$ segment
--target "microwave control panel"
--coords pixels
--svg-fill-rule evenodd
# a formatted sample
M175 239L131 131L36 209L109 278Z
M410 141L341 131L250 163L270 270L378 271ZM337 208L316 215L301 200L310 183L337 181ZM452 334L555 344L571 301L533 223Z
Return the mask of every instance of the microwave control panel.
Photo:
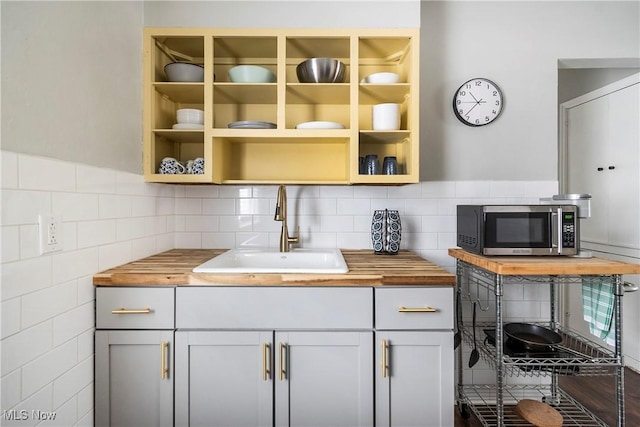
M576 241L576 233L575 226L576 228L575 215L572 213L564 213L562 221L562 247L574 248Z

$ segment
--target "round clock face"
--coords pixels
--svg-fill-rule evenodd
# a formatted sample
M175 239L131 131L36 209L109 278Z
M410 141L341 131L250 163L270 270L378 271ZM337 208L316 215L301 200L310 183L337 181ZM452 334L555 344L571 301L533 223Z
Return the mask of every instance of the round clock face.
M475 78L464 83L456 92L453 99L453 109L457 118L463 123L467 125L476 127L486 125L494 121L500 115L503 105L503 97L499 87L490 80L483 78Z

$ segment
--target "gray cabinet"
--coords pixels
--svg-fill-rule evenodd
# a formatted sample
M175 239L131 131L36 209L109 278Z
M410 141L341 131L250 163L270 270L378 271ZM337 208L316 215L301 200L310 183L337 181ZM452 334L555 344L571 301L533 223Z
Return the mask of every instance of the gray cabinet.
M176 426L198 426L209 427L220 426L247 427L251 426L268 427L273 426L273 331L177 331L176 336L176 376L175 385L176 395L175 402Z
M140 427L173 426L173 384L174 288L97 288L96 296L95 371L95 426Z
M376 336L376 369L375 373L376 391L376 427L409 427L413 426L434 427L453 426L454 391L454 381L453 334L449 331L377 331Z
M191 287L177 289L176 320L178 329L176 333L176 426L236 427L247 426L360 426L364 427L373 425L373 315L373 294L371 288L324 288L302 287L289 288L219 287Z
M376 426L383 427L454 427L453 411L455 399L454 387L453 310L453 290L449 287L439 287L413 288L375 288L376 307L375 312L375 354Z
M273 426L302 426L367 427L373 424L372 343L372 332L342 331L195 331L176 331L176 419L176 426L228 427Z
M373 333L369 331L316 331L292 332L276 332L276 367L275 390L276 396L275 425L279 427L289 426L304 427L367 427L373 425L373 403L374 405L372 370Z

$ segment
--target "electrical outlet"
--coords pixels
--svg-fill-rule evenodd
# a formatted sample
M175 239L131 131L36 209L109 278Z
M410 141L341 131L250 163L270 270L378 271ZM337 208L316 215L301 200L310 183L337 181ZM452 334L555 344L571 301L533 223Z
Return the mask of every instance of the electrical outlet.
M44 254L63 250L62 243L62 222L60 217L55 215L39 215L39 227L40 249L40 254Z

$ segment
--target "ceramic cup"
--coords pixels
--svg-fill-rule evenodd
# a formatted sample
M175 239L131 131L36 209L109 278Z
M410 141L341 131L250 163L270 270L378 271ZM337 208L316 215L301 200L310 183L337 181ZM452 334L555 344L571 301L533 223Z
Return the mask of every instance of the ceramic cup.
M373 130L400 130L400 104L394 103L383 103L372 106L372 124Z
M197 174L204 174L204 158L200 157L199 157L195 159L194 158L192 165L191 170L192 171L188 173Z
M176 159L172 157L165 157L161 162L158 171L161 174L184 174L186 171L186 167L182 164Z

